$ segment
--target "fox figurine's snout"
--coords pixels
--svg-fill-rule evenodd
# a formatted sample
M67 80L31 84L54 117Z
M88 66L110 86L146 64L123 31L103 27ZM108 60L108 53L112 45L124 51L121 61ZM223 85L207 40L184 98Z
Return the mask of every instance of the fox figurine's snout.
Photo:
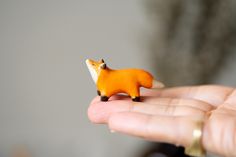
M131 97L133 101L140 101L140 93L139 89L140 87L151 88L163 88L164 84L160 82L155 80L152 75L148 72L140 69L124 69L118 70L110 69L106 64L103 59L99 61L94 61L90 59L87 59L86 62L87 65L91 75L97 87L97 91L99 96L101 96L101 101L108 101L109 97L110 97L115 94L120 93L126 93Z

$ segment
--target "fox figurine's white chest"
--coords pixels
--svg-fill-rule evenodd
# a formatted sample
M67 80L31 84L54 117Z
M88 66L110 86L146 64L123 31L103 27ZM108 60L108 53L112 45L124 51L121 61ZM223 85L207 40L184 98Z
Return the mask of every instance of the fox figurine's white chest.
M86 64L88 68L93 80L95 83L96 85L98 78L98 71L90 64L88 60L86 60Z

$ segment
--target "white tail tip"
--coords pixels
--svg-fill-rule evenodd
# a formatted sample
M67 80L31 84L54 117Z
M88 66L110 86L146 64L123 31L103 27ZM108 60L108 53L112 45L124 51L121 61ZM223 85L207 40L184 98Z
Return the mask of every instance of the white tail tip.
M164 88L165 86L163 83L156 80L153 80L152 84L152 88Z

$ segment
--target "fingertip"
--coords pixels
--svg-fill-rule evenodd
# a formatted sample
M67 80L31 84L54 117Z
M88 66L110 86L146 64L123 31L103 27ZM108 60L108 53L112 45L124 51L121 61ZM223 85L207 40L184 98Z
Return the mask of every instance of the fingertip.
M111 115L108 120L108 125L111 131L112 130L124 133L126 133L134 135L139 135L136 133L143 129L144 128L140 128L140 123L144 122L146 120L147 116L145 114L139 113L122 112L118 112Z
M93 106L93 103L91 103L92 105L89 106L87 110L87 115L89 119L91 122L96 123L96 117L93 115L95 115L95 111Z
M106 119L106 115L104 114L107 112L104 112L104 107L102 106L102 102L92 102L87 111L87 113L89 120L93 123L100 124L105 123Z
M127 101L127 100L131 99L126 96L122 95L114 95L116 96L112 96L107 102L101 102L98 96L94 98L91 102L90 106L88 107L87 114L90 121L94 123L102 124L107 123L107 121L110 115L116 112L128 111L130 107L130 102L132 101Z
M96 123L102 124L107 123L107 121L111 113L118 112L123 110L127 110L128 107L125 106L128 106L124 103L120 102L122 100L108 100L107 102L103 102L99 100L100 101L95 100L97 99L96 97L89 107L87 113L89 118L91 122Z
M99 102L100 102L99 96L95 96L97 97L93 98L90 104L90 105L87 110L87 115L89 119L92 123L100 123L100 119L98 115L99 112L97 111L98 109L97 110L98 106L97 108Z

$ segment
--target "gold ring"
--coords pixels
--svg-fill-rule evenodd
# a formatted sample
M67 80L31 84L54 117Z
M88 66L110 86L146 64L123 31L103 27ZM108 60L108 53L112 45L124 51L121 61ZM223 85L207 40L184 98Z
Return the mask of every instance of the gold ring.
M191 145L185 148L185 154L187 155L199 157L204 157L206 153L202 145L202 129L204 124L205 123L197 121L199 122L196 122L196 125L192 135L193 135L193 139Z

